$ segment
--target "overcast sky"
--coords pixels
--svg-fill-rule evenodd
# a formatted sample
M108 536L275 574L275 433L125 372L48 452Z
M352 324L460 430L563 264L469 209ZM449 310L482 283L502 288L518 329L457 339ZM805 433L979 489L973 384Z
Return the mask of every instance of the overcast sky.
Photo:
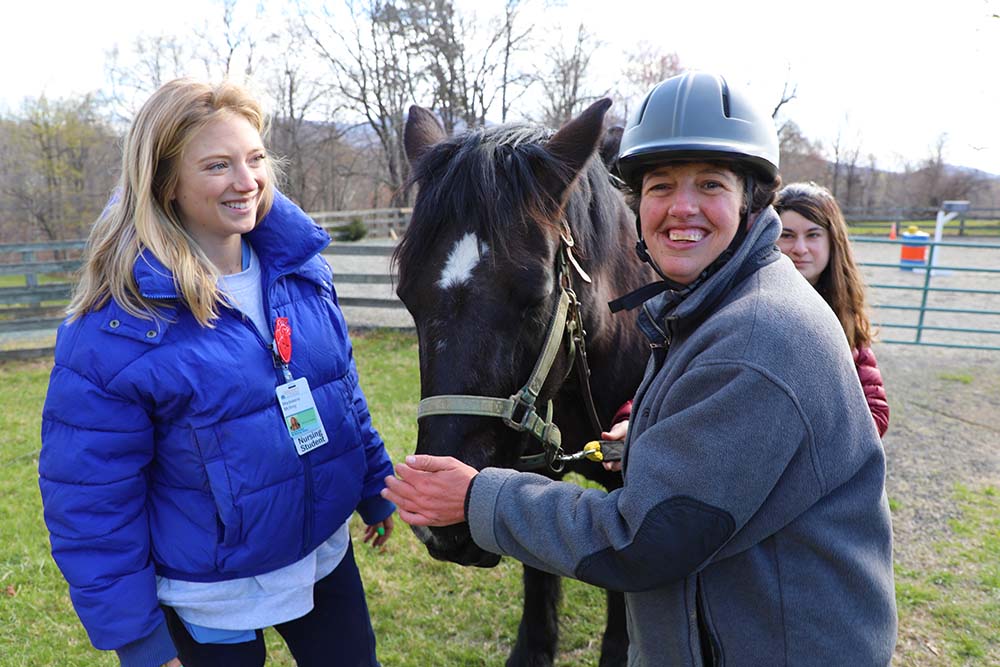
M593 60L595 85L611 88L629 50L640 40L656 44L665 52L677 52L683 66L717 71L744 84L768 109L777 101L786 79L797 86L797 98L785 106L783 115L797 122L807 136L830 145L838 133L862 144L863 152L878 154L880 167L895 167L927 157L943 133L947 135L945 157L950 162L1000 174L1000 16L1000 0L954 0L919 3L908 0L782 0L750 2L731 0L569 0L544 8L545 0L528 0L547 25L564 26L569 37L581 20L602 43ZM219 14L218 6L204 0L98 0L88 3L53 0L21 0L4 8L4 39L0 40L0 109L16 109L24 96L67 96L101 88L105 83L105 53L117 43L126 49L137 34L185 34L204 24L207 16ZM459 0L459 6L483 8L502 5L502 0ZM557 31L549 26L541 39L556 39Z

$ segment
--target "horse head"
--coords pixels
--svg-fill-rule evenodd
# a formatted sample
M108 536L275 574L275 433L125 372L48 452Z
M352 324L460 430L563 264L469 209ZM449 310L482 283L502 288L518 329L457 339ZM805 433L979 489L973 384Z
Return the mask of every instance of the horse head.
M412 106L405 130L405 146L418 192L411 221L395 255L398 273L397 293L415 321L418 336L422 414L418 424L417 452L457 458L474 467L517 467L527 453L538 450L554 470L555 445L544 441L560 431L546 418L546 408L554 399L564 441L580 449L585 434L596 437L580 410L579 387L573 400L565 398L570 372L581 353L569 338L553 333L553 327L579 328L581 343L584 323L593 355L623 342L624 332L603 304L627 289L641 284L640 269L630 255L634 237L628 212L601 159L592 159L604 138L603 119L611 101L600 100L556 132L528 125L504 125L448 137L431 112ZM484 567L496 565L500 557L480 550L473 542L465 524L415 532L435 558ZM598 418L606 421L622 401L604 391L598 391ZM575 309L580 314L575 323L559 313ZM634 387L624 387L626 399Z

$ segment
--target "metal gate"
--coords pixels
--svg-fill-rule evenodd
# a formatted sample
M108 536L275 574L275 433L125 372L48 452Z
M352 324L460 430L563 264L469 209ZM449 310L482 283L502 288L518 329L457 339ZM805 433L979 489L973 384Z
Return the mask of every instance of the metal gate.
M1000 272L1000 245L992 239L947 242L921 241L919 245L926 245L926 262L913 264L911 251L903 260L904 241L858 237L851 238L856 256L866 280L873 327L879 332L878 340L885 343L990 350L1000 350L1000 294L997 277ZM912 251L914 243L910 241L907 249Z

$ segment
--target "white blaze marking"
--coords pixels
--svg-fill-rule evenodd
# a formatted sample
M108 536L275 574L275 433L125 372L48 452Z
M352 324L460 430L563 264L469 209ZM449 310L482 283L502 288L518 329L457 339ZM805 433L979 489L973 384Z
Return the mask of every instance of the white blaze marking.
M483 256L487 254L488 249L486 245L479 242L476 236L472 233L468 233L458 241L451 251L446 262L440 278L437 282L438 288L445 289L461 285L470 279L473 270Z

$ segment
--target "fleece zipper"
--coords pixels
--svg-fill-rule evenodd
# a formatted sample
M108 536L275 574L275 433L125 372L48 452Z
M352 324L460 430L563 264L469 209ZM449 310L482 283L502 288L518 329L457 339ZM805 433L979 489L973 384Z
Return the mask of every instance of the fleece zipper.
M655 324L655 320L650 316L650 321L662 337L662 342L650 343L651 353L649 364L649 369L636 392L633 402L634 409L638 410L643 431L646 425L650 411L649 407L642 407L642 400L649 387L663 366L670 347L672 337L669 322L665 331ZM623 473L627 465L627 461L633 434L636 429L629 428L626 433L626 439L622 464ZM643 308L649 316L647 305L643 303Z

